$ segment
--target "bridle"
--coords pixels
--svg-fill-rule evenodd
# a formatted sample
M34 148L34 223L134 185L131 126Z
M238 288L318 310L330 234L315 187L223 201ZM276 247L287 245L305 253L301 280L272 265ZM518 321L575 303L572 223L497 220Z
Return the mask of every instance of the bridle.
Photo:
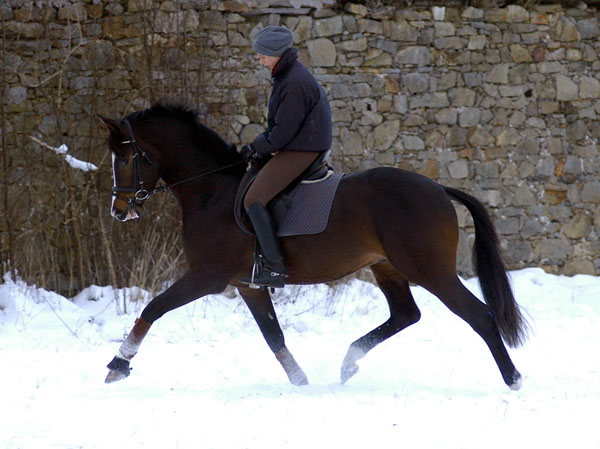
M149 190L145 188L141 170L141 159L146 160L154 169L160 177L161 173L159 168L151 159L137 141L133 132L131 125L128 120L124 120L124 123L127 128L129 135L129 139L120 143L125 144L131 144L133 147L133 157L134 169L135 187L125 187L113 186L112 191L112 196L128 203L128 207L138 212L137 207L142 205L149 197L156 193L166 191L173 187L189 182L198 178L222 171L235 166L248 163L243 159L234 163L206 172L169 184L164 184ZM124 197L121 193L134 193L133 197Z

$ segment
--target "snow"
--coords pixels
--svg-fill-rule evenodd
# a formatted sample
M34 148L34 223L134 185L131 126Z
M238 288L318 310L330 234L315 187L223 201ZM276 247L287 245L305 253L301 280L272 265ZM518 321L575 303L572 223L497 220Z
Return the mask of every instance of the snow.
M431 448L600 448L600 433L595 429L600 398L600 277L580 275L573 277L554 276L535 268L511 272L516 298L526 312L533 330L525 347L508 351L525 379L521 391L513 392L505 385L485 344L470 328L421 287L412 290L423 316L420 322L375 348L360 363L360 372L345 385L339 385L339 367L350 343L388 318L386 302L376 286L356 280L336 286L288 287L277 294L276 308L290 349L312 383L304 388L290 385L241 299L217 295L201 299L168 314L154 324L132 363L132 376L120 382L105 386L106 364L111 360L149 295L142 290L91 286L71 300L6 276L0 287L0 358L1 362L0 447L8 449L65 448L339 448L392 447ZM463 281L478 296L476 279Z
M35 137L31 136L31 139L40 145L64 157L66 163L73 168L81 170L86 172L89 171L93 171L98 169L98 167L92 163L88 162L82 161L68 154L69 149L66 144L62 144L58 147L54 147L40 140Z

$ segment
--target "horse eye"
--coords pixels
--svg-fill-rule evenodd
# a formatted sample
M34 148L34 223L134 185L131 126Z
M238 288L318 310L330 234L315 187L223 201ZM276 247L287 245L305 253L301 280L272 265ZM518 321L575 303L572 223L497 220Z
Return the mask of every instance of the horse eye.
M127 158L122 158L120 161L121 166L125 167L126 166L129 164L130 160Z

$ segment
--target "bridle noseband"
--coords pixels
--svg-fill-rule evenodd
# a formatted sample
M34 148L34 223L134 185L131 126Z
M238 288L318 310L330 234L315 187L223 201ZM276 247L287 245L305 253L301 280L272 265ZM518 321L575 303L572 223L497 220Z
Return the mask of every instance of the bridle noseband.
M131 125L128 120L123 120L126 126L129 134L129 139L120 143L125 144L131 144L133 147L134 175L136 187L131 187L133 188L113 186L112 191L112 196L127 202L128 207L139 213L136 206L141 206L149 197L158 192L166 191L173 187L189 182L198 178L222 171L237 165L246 164L245 160L238 161L234 163L178 181L171 184L166 184L158 186L153 189L149 190L145 188L141 172L140 158L145 159L154 169L160 177L161 173L159 168L142 148L137 141L133 132ZM120 195L122 193L134 193L133 197L127 197Z

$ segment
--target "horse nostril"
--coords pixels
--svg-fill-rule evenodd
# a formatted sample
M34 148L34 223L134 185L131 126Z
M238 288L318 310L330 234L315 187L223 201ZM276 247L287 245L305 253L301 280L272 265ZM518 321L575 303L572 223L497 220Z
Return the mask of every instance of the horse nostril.
M111 215L115 218L121 221L125 221L126 213L127 212L120 211L113 207L111 211Z

